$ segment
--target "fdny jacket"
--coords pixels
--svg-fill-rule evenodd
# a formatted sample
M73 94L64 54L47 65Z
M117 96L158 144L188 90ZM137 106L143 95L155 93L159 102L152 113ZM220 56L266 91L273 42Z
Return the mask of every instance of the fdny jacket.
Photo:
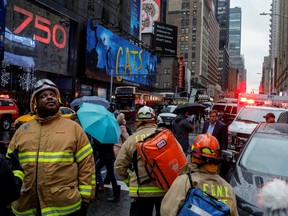
M194 187L198 188L211 195L215 197L219 200L225 203L229 206L232 216L238 216L235 194L233 188L222 178L216 173L211 173L202 168L199 169L193 166L191 175ZM191 186L190 185L189 179L187 174L183 174L178 176L175 180L163 199L161 205L161 215L170 216L176 216L178 211L183 204L185 200L186 195Z
M117 156L114 166L119 176L125 183L129 184L129 193L130 197L162 197L165 195L165 191L159 187L152 181L142 185L138 185L137 181L137 177L134 171L131 173L131 179L128 170L133 161L133 155L136 148L136 143L143 140L146 137L153 133L156 129L156 125L152 123L147 123L144 125L140 126L137 130L133 135L129 136L122 146ZM137 162L138 164L138 173L141 183L145 180L150 179L145 169L145 164L138 154Z
M49 216L50 215L65 215L70 214L80 209L82 201L89 202L94 196L95 186L96 182L95 177L95 168L93 156L93 150L85 133L79 124L68 119L62 118L59 112L54 116L44 119L38 117L22 125L15 133L8 147L8 153L13 151L16 147L19 151L19 160L25 174L24 182L20 198L12 204L12 209L15 215L34 215L41 210L41 215Z

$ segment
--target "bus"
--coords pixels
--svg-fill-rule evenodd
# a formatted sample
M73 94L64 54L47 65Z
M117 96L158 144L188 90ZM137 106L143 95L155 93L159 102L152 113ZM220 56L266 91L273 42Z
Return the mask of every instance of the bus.
M116 109L120 112L124 113L126 119L135 120L137 112L142 106L146 105L151 107L155 109L158 104L162 102L164 102L164 96L159 94L146 91L139 90L137 87L133 86L119 86L121 87L116 87L115 92L115 99Z
M242 93L241 93L239 93L238 97L237 112L239 112L242 107L245 106L249 105L254 106L271 106L275 107L288 108L288 96L271 95L263 94Z

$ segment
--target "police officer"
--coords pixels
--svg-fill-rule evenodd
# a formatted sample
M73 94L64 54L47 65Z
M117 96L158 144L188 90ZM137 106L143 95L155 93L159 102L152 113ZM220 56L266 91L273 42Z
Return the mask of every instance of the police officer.
M130 211L130 216L152 216L153 212L153 208L155 207L157 216L160 216L160 207L162 199L166 192L151 181L149 181L149 177L145 169L145 165L143 161L138 154L137 160L138 174L141 182L148 179L147 183L139 185L137 181L137 177L135 171L132 172L130 180L129 168L133 161L133 155L136 149L136 143L143 140L143 139L151 134L155 131L157 127L156 122L156 116L154 111L151 107L145 106L140 108L137 114L137 120L138 127L136 131L133 135L129 136L122 146L117 156L115 163L115 168L117 172L120 177L128 186L129 183L129 194L132 200Z
M206 133L207 134L201 134L197 136L193 145L192 146L192 163L188 168L187 172L191 172L192 180L194 186L215 197L228 205L230 209L232 216L236 216L238 215L236 203L236 199L235 194L231 186L221 177L217 174L219 163L221 159L221 152L219 144L216 138L210 134ZM191 186L190 185L188 174L184 174L177 177L163 199L161 206L161 215L170 216L176 216L178 211L185 200L186 195Z

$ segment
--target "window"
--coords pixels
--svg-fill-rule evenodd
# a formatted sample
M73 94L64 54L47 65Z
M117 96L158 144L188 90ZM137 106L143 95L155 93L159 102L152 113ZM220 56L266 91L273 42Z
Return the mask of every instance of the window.
M180 46L180 50L183 51L184 49L184 45L182 43Z
M197 24L197 19L193 18L192 22L192 26L196 26Z
M163 82L163 88L167 88L167 83L165 82Z
M186 60L184 63L185 68L186 67L188 66L188 62Z
M185 41L188 42L188 36L185 36Z
M195 58L196 56L195 52L192 52L192 58Z
M196 40L196 35L193 35L192 38L192 42L195 42Z
M189 47L188 44L185 44L185 50L188 50Z
M184 53L184 58L187 59L188 57L188 53Z
M170 68L167 68L167 74L170 74Z
M185 19L181 19L181 26L185 26Z
M167 74L167 68L164 68L163 73L163 74Z
M189 32L189 28L186 28L185 31L186 34L190 33Z
M192 33L196 33L196 27L193 27L192 29Z
M180 38L181 42L184 42L184 38L186 37L182 36L181 35L181 40Z
M184 34L185 32L185 28L181 28L181 33Z
M187 20L185 22L188 27L189 24L189 19L185 19Z

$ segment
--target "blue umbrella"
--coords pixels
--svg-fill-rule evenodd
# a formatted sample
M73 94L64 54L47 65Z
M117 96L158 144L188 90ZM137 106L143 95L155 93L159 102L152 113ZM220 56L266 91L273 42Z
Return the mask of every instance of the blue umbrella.
M79 107L81 108L77 111L77 115L84 130L85 131L100 142L100 143L105 144L111 144L118 143L121 134L121 130L119 125L113 114L110 112L104 107L100 105L91 104L89 103L84 103Z
M74 99L70 104L70 106L73 110L75 107L75 106L79 106L83 103L88 103L100 105L104 106L107 109L109 107L110 103L104 98L102 98L98 96L82 96L84 97Z

